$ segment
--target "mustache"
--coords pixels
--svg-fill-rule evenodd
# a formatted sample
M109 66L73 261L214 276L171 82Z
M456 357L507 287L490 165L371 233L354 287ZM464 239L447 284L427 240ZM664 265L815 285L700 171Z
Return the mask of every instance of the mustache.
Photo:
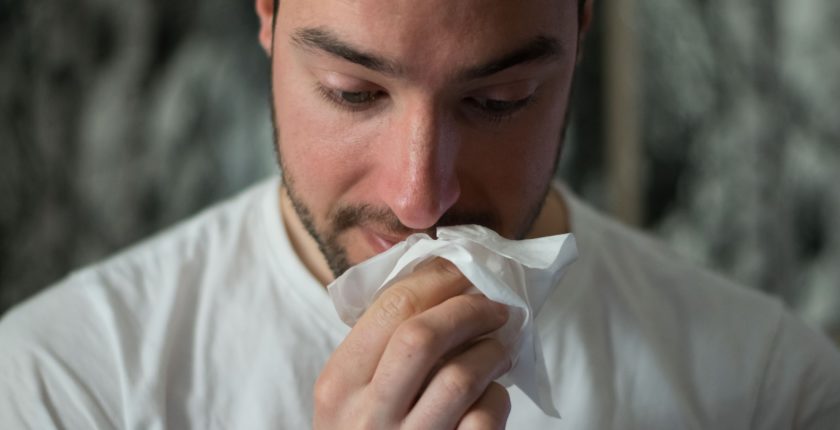
M333 216L334 234L338 234L351 228L366 224L375 224L385 229L388 233L399 236L404 236L420 232L425 233L436 239L435 231L438 227L442 227L469 224L476 224L496 231L500 224L499 218L493 213L486 211L450 210L444 213L436 223L430 228L423 230L412 229L402 224L398 217L387 207L374 207L368 204L338 207Z

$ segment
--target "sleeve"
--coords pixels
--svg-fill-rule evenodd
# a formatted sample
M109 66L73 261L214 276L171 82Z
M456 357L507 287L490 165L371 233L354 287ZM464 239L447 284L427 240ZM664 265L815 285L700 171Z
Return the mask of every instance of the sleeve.
M104 330L95 323L93 314L78 294L67 294L67 286L53 288L9 312L0 322L0 429L113 429L122 427L119 420L120 391L112 360L108 356L108 347Z
M764 377L753 420L753 429L787 429L834 430L840 428L840 352L828 339L812 330L797 318L785 312L781 319L772 349L765 365Z

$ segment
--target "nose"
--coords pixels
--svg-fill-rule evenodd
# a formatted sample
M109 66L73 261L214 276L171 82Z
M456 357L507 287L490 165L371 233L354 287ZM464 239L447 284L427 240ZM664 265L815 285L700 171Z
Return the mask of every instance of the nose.
M419 230L431 228L448 209L452 207L460 196L460 187L456 171L458 154L460 146L459 137L453 120L430 103L419 103L404 109L391 122L386 140L382 147L385 154L386 176L381 183L380 196L406 227Z

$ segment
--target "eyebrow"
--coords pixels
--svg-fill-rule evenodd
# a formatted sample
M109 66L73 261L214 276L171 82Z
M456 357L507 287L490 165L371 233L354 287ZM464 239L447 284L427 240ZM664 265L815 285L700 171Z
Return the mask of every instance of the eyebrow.
M518 65L537 62L548 61L560 57L563 51L561 45L556 39L546 36L540 35L511 52L477 67L469 69L461 74L461 80L472 80L487 77Z
M404 74L403 69L393 62L383 57L357 48L341 40L333 33L325 28L315 27L296 30L292 38L295 43L305 49L312 49L319 50L374 71L391 76L400 76ZM487 77L518 65L551 60L561 56L563 50L560 42L553 38L543 35L539 35L512 51L477 67L472 67L458 74L459 79L466 81Z
M403 74L402 70L391 62L381 57L374 54L365 52L350 45L340 40L334 33L322 28L304 28L296 31L292 38L296 44L304 48L315 49L323 51L374 71L389 75L395 76Z

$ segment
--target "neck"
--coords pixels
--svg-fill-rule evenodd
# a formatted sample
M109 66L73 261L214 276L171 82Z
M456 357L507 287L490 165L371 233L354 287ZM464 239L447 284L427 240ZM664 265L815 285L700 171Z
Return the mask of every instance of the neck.
M567 207L564 200L552 185L546 195L545 201L533 225L525 238L535 238L555 235L567 233L571 231Z
M324 286L333 281L334 277L327 263L316 242L306 230L293 207L289 198L286 187L282 186L279 190L280 196L280 210L286 231L293 249L309 272Z

